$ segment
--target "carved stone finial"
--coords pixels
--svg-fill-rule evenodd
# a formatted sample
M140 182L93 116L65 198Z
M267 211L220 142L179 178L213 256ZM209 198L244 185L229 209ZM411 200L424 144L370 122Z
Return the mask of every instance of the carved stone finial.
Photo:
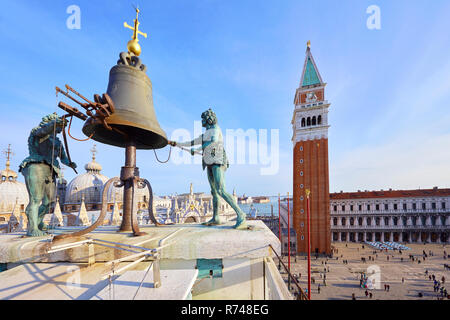
M96 157L96 153L98 152L96 148L96 144L93 144L93 146L90 150L92 154L92 160L95 161Z

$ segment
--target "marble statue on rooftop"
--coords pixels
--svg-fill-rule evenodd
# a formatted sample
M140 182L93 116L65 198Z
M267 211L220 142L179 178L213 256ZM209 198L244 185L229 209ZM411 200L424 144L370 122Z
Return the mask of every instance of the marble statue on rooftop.
M49 213L49 208L55 201L56 178L60 176L60 167L57 158L59 157L62 163L75 169L77 165L73 162L69 161L61 142L56 135L61 133L67 121L55 114L51 114L44 117L38 126L32 129L28 139L29 156L23 160L19 167L19 171L24 175L29 197L29 202L26 208L26 213L28 220L27 236L43 236L48 228L43 221L45 214Z
M223 146L223 136L217 120L216 114L210 108L201 114L202 126L206 128L205 132L197 138L189 142L182 143L178 142L170 141L171 146L187 146L202 145L196 149L191 149L192 156L197 152L202 151L202 161L203 169L207 168L207 174L213 200L213 218L204 224L209 226L222 224L219 218L219 196L223 198L233 209L237 213L236 223L233 228L240 229L247 229L246 216L237 204L233 196L225 191L225 171L230 166Z

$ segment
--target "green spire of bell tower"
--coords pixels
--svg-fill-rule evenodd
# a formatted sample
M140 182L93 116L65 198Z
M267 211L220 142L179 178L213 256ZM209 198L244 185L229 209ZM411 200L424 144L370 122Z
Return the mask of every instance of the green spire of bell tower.
M319 84L321 83L314 66L312 62L310 57L308 57L305 72L303 79L302 86L307 86Z
M322 81L316 65L312 56L310 49L310 41L308 41L306 53L306 58L305 62L304 69L301 80L301 87L305 87L315 85L321 85Z

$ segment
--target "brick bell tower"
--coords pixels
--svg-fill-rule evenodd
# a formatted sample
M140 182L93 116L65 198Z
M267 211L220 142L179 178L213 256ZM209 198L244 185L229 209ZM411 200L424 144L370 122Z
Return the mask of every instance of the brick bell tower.
M331 250L329 183L328 146L328 108L330 104L325 99L324 90L326 85L321 77L310 50L310 41L308 41L305 60L299 86L295 94L294 103L295 107L292 120L293 130L293 135L292 139L294 148L293 157L293 225L297 234L297 253L307 253L307 211L306 190L310 189L310 219L311 253L330 254Z

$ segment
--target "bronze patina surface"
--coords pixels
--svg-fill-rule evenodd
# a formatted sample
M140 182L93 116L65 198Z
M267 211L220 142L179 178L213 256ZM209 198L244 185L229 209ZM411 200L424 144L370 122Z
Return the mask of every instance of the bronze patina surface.
M61 142L57 136L64 128L66 121L62 118L55 114L51 114L44 117L38 126L32 129L28 139L29 156L23 160L19 167L19 171L24 175L29 197L29 202L26 209L26 214L28 219L27 236L43 236L48 228L43 222L44 215L49 213L49 208L55 201L55 178L59 177L60 173L59 158L63 164L75 169L77 164L70 161L66 154Z

